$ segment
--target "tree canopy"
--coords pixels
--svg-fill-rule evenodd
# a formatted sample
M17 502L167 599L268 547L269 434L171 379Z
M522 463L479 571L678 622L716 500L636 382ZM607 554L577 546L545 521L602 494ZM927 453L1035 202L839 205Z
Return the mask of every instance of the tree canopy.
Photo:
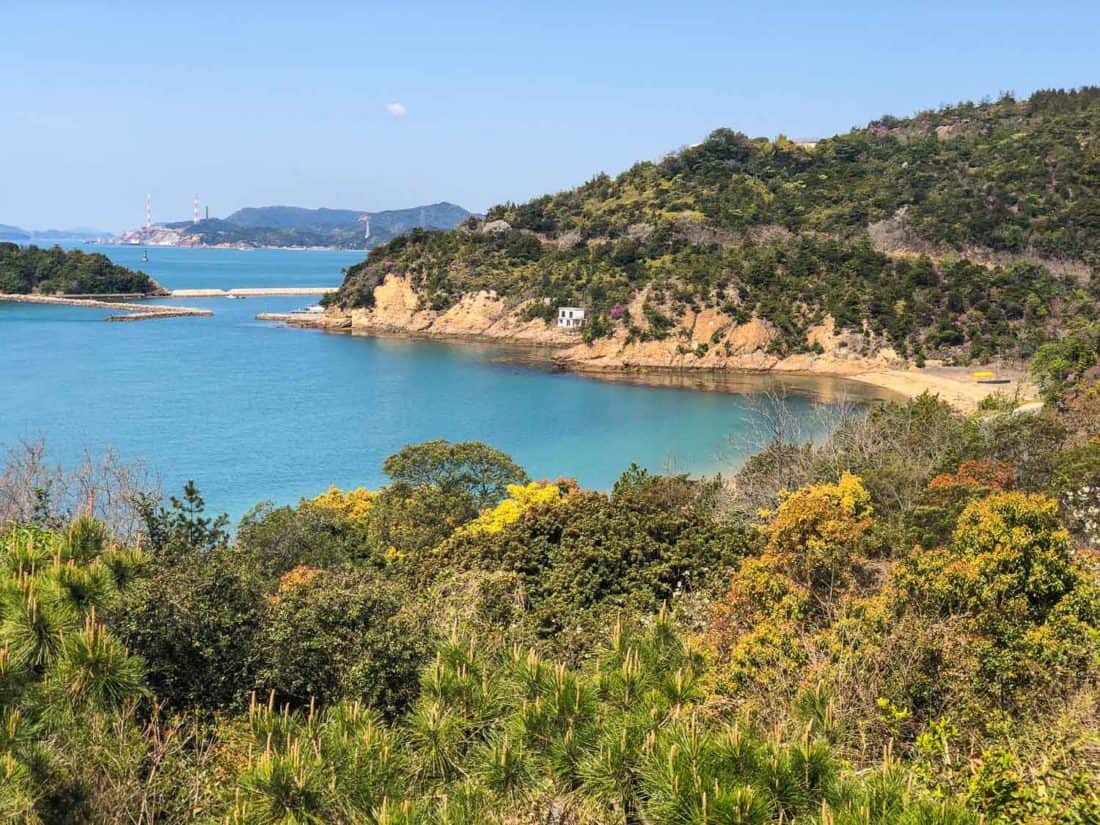
M523 484L529 481L525 471L504 453L479 442L465 442L451 443L444 440L434 440L406 447L385 460L382 469L393 482L414 487L435 487L447 494L461 493L469 496L478 510L504 499L509 484Z
M97 253L89 254L79 250L64 250L57 246L45 250L34 245L22 247L12 243L0 243L0 292L19 294L151 294L161 292L162 288L145 273L132 270L114 263L107 256Z

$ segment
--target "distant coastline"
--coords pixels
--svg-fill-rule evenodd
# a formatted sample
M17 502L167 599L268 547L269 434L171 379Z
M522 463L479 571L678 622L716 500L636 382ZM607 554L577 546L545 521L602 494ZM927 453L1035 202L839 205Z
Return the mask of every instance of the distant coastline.
M197 204L193 220L161 223L149 222L141 228L130 230L110 239L111 243L127 246L149 246L238 249L339 250L367 252L376 246L415 229L432 230L451 230L473 215L468 210L446 201L415 207L371 213L362 210L314 209L290 206L246 207L223 218L199 217Z
M335 245L267 245L244 242L229 242L207 243L200 241L186 241L157 240L153 235L147 240L137 240L123 235L104 239L83 241L89 245L162 248L228 249L239 251L263 250L302 251L362 251L365 255L369 248L343 247Z

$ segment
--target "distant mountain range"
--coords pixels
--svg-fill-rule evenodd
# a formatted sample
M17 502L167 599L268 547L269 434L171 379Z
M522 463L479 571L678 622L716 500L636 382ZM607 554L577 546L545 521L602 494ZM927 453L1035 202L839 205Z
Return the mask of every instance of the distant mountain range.
M120 243L213 247L324 247L350 249L371 249L417 227L450 231L472 215L467 209L446 202L410 208L369 213L361 210L313 209L289 206L250 207L238 210L224 219L210 218L196 222L180 221L125 233L117 239ZM366 231L368 214L370 222L370 236Z
M236 211L226 218L227 222L243 227L320 231L342 231L363 233L365 215L370 214L372 234L379 231L397 235L416 227L428 229L452 229L472 214L466 209L446 201L435 204L373 213L363 211L320 208L312 209L289 206L277 206L246 208Z
M53 243L65 240L90 240L109 237L110 233L85 228L75 229L65 229L29 230L10 225L0 224L0 241L5 241L21 243L36 242L46 242Z

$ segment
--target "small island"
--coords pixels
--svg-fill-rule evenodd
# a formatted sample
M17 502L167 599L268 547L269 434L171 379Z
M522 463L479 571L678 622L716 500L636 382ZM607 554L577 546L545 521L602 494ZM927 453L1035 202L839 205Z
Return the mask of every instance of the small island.
M144 272L132 270L113 262L103 254L61 249L62 247L42 248L33 245L21 246L14 243L0 243L0 294L74 297L103 296L136 297L166 295L164 288Z
M121 313L106 316L105 321L131 321L186 316L212 316L211 310L174 305L126 303L127 299L170 297L171 293L144 272L132 270L114 263L104 255L54 247L45 249L33 245L24 247L11 243L0 243L0 302L68 305L96 309L110 309Z

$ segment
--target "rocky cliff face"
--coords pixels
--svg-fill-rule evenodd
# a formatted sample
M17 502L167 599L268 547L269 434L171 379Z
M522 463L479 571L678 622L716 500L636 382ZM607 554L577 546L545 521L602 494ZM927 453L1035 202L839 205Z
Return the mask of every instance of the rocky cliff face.
M740 324L714 308L680 315L676 331L662 340L633 340L624 328L586 345L576 332L565 331L538 319L529 321L523 318L526 303L510 304L492 292L468 293L456 304L443 311L428 310L407 278L390 274L374 292L375 306L368 309L330 309L319 322L321 326L364 334L399 334L496 340L557 348L555 362L566 369L609 372L654 369L694 369L707 370L746 369L853 374L902 364L891 349L861 333L837 333L831 318L810 331L809 342L820 346L822 353L804 353L781 358L766 351L775 334L766 320L756 319Z
M892 349L875 346L861 334L835 334L832 319L811 330L809 337L811 344L820 344L822 353L803 353L780 358L767 350L775 335L767 321L755 318L741 325L714 308L680 315L678 329L665 339L645 341L631 340L625 330L617 330L612 336L587 344L577 344L557 355L555 361L565 368L590 371L613 371L654 369L765 370L854 374L877 368L897 366L901 363Z
M325 313L323 326L367 334L391 333L504 340L559 347L567 347L580 341L577 333L560 330L539 320L529 321L522 318L526 303L508 304L493 292L483 291L464 295L458 303L443 311L435 311L424 307L419 296L407 278L390 274L374 291L375 306L368 309L333 309Z

